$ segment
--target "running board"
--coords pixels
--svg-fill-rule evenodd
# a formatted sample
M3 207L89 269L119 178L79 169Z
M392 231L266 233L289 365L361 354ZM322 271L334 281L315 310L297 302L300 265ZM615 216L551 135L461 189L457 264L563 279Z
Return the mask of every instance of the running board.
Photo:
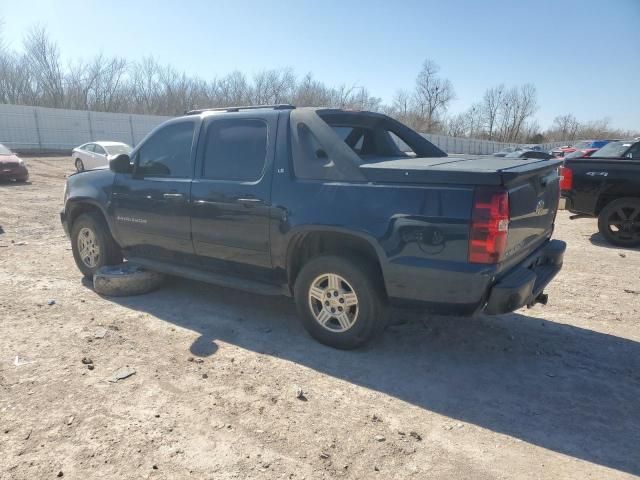
M280 296L285 295L290 296L286 287L266 283L217 273L203 271L189 267L171 264L159 261L136 257L127 257L128 261L142 266L151 270L167 274L204 282L216 285L240 290L261 295Z

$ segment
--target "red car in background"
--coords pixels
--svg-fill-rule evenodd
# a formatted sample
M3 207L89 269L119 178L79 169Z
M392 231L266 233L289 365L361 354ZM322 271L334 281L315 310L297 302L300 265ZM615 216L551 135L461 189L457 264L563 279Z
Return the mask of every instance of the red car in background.
M17 157L13 152L0 143L0 180L14 180L20 182L25 182L29 179L29 174L26 166L23 160Z
M578 155L579 157L588 156L605 145L614 140L583 140L585 141L580 141L574 144L556 148L549 152L553 156L561 158L578 151L584 152L584 155ZM586 153L590 151L588 155Z
M586 148L588 149L584 149L576 150L570 153L565 154L564 157L565 159L574 158L587 158L592 156L595 152L599 150L599 148Z

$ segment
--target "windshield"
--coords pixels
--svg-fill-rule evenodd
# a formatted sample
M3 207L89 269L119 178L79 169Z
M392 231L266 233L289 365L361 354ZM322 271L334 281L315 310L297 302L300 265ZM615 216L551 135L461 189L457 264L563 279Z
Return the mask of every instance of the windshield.
M597 151L593 155L594 157L605 158L621 158L628 149L632 146L632 142L611 142L606 145Z
M129 146L125 144L122 144L118 145L112 145L104 146L104 147L109 155L129 154L131 151L133 149Z
M12 155L12 153L8 148L1 144L0 145L0 155Z

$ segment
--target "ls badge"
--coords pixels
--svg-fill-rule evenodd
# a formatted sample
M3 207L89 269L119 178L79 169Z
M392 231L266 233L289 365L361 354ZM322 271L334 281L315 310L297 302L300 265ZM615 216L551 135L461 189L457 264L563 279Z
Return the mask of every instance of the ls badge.
M536 215L542 215L543 211L544 211L545 203L543 199L539 199L541 200L538 200L535 211Z

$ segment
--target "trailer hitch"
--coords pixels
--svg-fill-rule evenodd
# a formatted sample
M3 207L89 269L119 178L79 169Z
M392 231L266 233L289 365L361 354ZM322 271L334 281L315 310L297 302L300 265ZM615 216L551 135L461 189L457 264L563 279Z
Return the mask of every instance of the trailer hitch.
M543 293L539 293L530 303L527 304L527 308L532 308L535 304L539 303L543 305L546 305L548 301L548 294Z

